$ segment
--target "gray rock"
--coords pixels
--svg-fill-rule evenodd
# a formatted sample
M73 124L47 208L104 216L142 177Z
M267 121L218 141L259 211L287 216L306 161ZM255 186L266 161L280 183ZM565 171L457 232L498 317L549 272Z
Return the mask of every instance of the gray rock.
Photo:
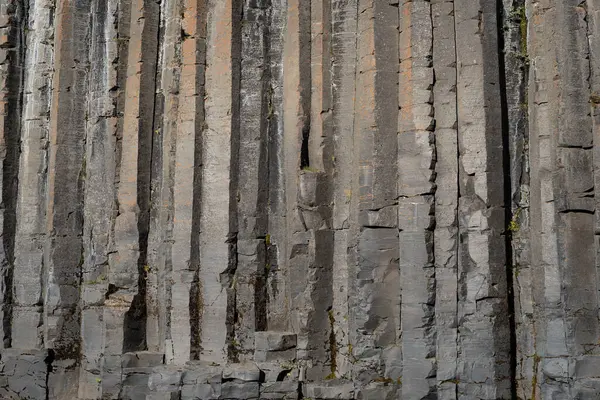
M255 349L265 351L282 351L291 349L296 347L297 339L297 335L292 333L288 333L274 332L267 331L265 332L255 332Z
M247 382L256 382L260 381L261 377L261 371L257 365L253 363L245 363L243 364L229 364L225 367L223 371L222 378L224 381L231 380L237 380Z
M175 392L161 392L151 393L146 395L146 400L180 400L182 394L178 391Z
M188 363L185 370L183 371L182 382L184 385L203 384L221 383L223 374L223 367L214 366L207 363Z
M196 399L206 400L219 399L221 395L221 383L201 384L191 384L183 385L181 392L181 396L182 400L198 400Z
M600 3L596 0L311 0L134 0L0 0L0 399L109 399L296 398L300 383L303 396L315 398L408 399L598 398L600 251L600 145Z
M220 399L229 399L231 400L236 399L244 400L249 399L259 399L259 383L255 382L225 382L222 386Z
M309 383L303 385L303 394L305 397L325 400L342 399L346 400L353 399L355 391L354 384L350 382L335 382Z
M164 354L152 352L142 351L144 352L127 353L123 354L122 359L122 368L139 368L152 367L163 364Z
M158 368L150 375L148 385L149 389L153 391L163 391L167 392L172 391L177 391L182 383L182 378L183 372L180 370Z

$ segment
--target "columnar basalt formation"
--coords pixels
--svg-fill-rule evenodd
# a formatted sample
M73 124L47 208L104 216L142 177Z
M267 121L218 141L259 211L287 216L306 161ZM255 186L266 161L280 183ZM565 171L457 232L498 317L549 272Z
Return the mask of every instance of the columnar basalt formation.
M339 399L348 400L387 399L590 399L600 397L600 143L600 22L600 0L0 0L0 399Z

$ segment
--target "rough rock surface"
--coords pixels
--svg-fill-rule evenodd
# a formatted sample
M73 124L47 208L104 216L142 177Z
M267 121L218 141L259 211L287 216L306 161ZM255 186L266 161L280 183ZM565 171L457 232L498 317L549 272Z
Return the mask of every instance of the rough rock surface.
M600 0L0 0L0 399L182 399L338 399L343 400L600 399L600 143L600 36Z

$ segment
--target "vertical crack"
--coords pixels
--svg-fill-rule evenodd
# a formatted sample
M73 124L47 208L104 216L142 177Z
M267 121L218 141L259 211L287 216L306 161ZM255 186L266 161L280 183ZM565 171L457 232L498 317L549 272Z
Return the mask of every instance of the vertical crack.
M515 304L515 300L513 282L513 264L512 231L508 228L513 218L512 205L512 189L511 160L509 134L509 121L507 91L505 57L504 47L505 43L504 36L504 26L505 18L502 0L496 0L497 36L499 75L501 110L502 151L504 182L504 187L505 245L507 292L507 299L509 323L510 345L509 354L510 370L511 398L517 398L516 372L517 370Z
M196 65L196 85L198 94L196 101L201 103L196 105L195 132L194 147L195 145L194 160L193 193L190 261L191 267L194 272L193 280L191 285L189 307L190 315L191 349L190 360L198 360L202 350L200 341L201 329L202 297L200 279L200 240L202 195L201 197L202 177L202 136L205 124L205 105L204 101L205 91L205 83L206 49L200 44L206 42L206 36L207 12L205 3L199 3L197 12L196 41L198 48L203 49L197 52Z
M55 359L55 354L53 349L47 349L47 354L45 358L44 357L44 362L46 365L45 389L45 400L49 400L51 399L50 394L50 389L49 385L50 375L53 371L53 367L52 365Z
M433 104L434 100L434 89L436 81L435 71L433 61L433 55L434 25L432 4L428 5L429 14L430 38L431 37L429 54L430 60L430 67L433 71L431 85L430 89L431 99L429 103L431 104L433 126L430 133L430 144L432 153L430 169L432 186L431 197L431 205L429 209L429 216L435 221L435 202L437 189L436 180L437 152L437 145L435 133L436 114L436 110ZM433 284L432 293L432 303L427 304L431 317L430 325L433 331L437 331L438 327L438 322L436 318L436 307L438 303L436 296L438 281L437 272L435 267L436 263L436 254L435 250L436 246L435 222L433 222L425 230L426 243L430 246L429 254L432 273L429 282ZM438 358L438 349L436 343L436 334L433 334L429 342L430 347L433 352L430 358ZM430 387L430 395L434 397L437 396L438 388L436 383L438 374L438 370L436 366L435 373L435 381Z
M227 357L229 362L237 362L239 358L235 338L235 328L238 320L236 301L235 275L238 265L237 249L238 241L238 207L239 173L240 129L241 121L240 117L241 109L241 76L242 36L243 10L244 0L233 0L231 13L232 26L231 61L232 74L231 97L232 101L231 132L230 174L229 193L229 232L227 242L229 247L227 268L221 275L221 282L227 291L226 331Z
M310 166L309 153L309 143L310 129L308 124L302 128L301 148L300 161L300 168L305 169Z
M300 32L300 39L299 60L309 60L308 64L302 63L298 65L300 81L300 101L302 120L302 129L300 163L300 169L310 168L309 140L310 136L311 117L310 113L311 109L312 72L310 63L312 50L311 37L311 5L304 6L300 0L299 30Z

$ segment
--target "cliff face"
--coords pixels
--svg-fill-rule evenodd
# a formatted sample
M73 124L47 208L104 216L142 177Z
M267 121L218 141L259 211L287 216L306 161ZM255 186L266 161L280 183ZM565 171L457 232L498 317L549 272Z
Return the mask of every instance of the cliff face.
M0 337L0 398L21 399L589 399L600 396L600 144L600 10L600 0L0 0Z

